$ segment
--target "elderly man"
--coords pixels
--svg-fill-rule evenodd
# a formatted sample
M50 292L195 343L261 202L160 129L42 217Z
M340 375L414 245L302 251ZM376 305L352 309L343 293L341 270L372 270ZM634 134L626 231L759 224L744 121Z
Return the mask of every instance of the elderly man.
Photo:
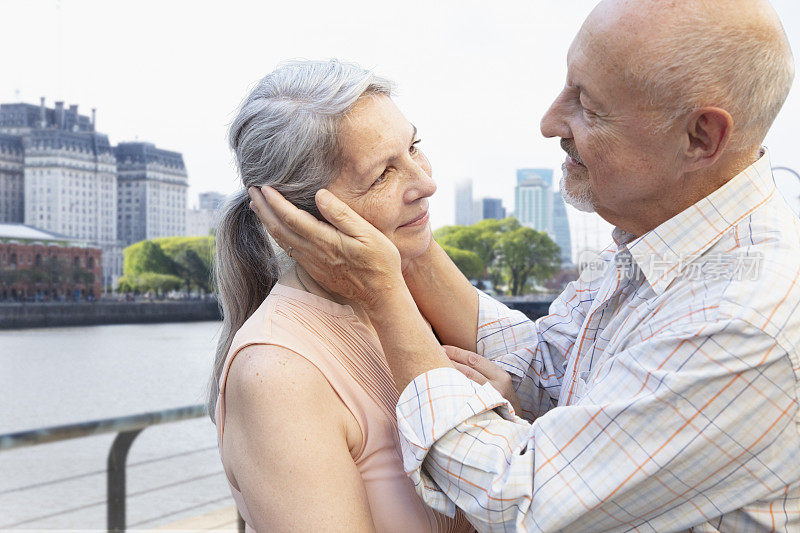
M317 196L320 211L338 230L294 209L272 190L252 191L253 206L274 236L325 286L364 305L380 338L401 395L397 411L405 465L420 494L430 505L451 514L458 505L479 530L654 531L800 531L800 447L798 397L800 382L800 223L776 190L762 141L785 99L794 76L791 53L778 18L766 0L604 0L589 16L569 50L567 84L542 121L543 135L560 138L567 155L561 189L568 202L614 223L613 244L601 254L602 271L587 270L552 303L550 314L534 323L471 288L436 244L401 274L398 255L385 238L324 189ZM417 305L450 349L451 363L417 311Z

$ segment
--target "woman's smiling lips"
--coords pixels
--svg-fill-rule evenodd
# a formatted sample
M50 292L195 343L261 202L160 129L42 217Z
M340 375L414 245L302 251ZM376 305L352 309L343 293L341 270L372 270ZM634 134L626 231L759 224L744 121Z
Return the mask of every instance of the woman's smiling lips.
M429 214L427 209L423 214L409 222L398 227L404 228L407 227L415 227L419 226L426 225L429 219Z

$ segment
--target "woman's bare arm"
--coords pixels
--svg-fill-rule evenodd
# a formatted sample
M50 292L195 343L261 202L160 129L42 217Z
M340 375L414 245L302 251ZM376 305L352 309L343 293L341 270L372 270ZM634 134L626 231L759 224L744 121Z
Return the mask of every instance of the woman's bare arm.
M353 442L348 443L348 424L352 435L355 420L318 369L297 354L280 347L256 345L242 349L232 364L226 387L226 412L223 445L223 455L228 471L232 473L258 531L373 531L374 527L364 486L350 452Z
M477 322L478 318L478 297L477 292L439 245L432 240L426 252L421 256L412 260L403 272L406 283L417 305L424 316L430 322L442 344L456 346L472 352L476 351Z

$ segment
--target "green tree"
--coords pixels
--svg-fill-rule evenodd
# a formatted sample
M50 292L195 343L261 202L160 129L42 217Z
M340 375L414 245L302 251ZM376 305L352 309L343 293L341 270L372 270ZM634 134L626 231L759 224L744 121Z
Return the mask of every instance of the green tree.
M175 264L174 274L183 278L187 293L194 287L204 292L212 292L212 261L215 238L208 235L208 237L167 237L153 240L163 249L165 253Z
M475 279L479 278L483 275L485 268L484 264L480 257L475 253L471 251L461 249L446 245L442 245L443 249L464 275L469 279Z
M484 266L484 271L476 278L490 279L495 287L503 280L503 267L497 263L497 247L499 237L504 233L519 228L520 224L515 218L510 217L502 220L486 219L470 226L448 226L441 228L435 232L434 236L439 244L472 252L477 254Z
M524 288L529 278L542 282L551 277L558 271L560 263L560 249L550 238L546 233L537 231L526 227L519 227L501 234L497 242L498 262L507 269L511 286L511 295L518 296Z
M124 259L122 287L117 289L121 292L140 292L155 291L155 280L167 278L142 278L144 274L157 274L177 277L188 294L194 288L206 292L212 291L212 280L211 275L213 251L215 240L213 236L206 237L167 237L138 242L128 247L123 251Z
M157 242L146 240L139 242L127 247L123 251L123 273L126 275L140 275L146 273L155 273L169 275L174 275L176 270L176 266L173 260L168 256Z
M490 228L486 229L475 225L459 227L436 239L441 245L459 249L469 251L477 255L481 260L484 266L489 265L494 258L494 251L498 235L498 233Z
M520 223L514 218L509 217L503 220L487 219L470 226L449 226L442 228L435 233L435 238L440 244L451 246L476 253L487 267L495 260L497 239L502 234L520 227Z
M129 275L124 275L119 278L117 284L117 292L122 293L133 293L135 294L139 292L138 280L135 275Z
M157 296L162 296L171 291L180 289L183 283L182 279L176 276L168 274L162 274L151 272L146 272L138 276L138 280L140 292L154 292Z
M166 237L154 239L153 242L157 243L169 257L174 258L177 254L183 250L192 249L206 264L210 265L212 259L215 241L214 237L208 236L203 236L199 237Z
M141 293L152 292L159 296L163 295L170 291L177 290L181 288L183 281L180 277L168 274L162 274L150 272L146 272L139 274L128 274L119 278L117 288L118 292L127 293Z
M181 278L183 278L187 293L188 294L193 286L205 292L210 292L210 272L209 267L195 251L188 248L186 248L179 251L173 259L176 263L178 272Z

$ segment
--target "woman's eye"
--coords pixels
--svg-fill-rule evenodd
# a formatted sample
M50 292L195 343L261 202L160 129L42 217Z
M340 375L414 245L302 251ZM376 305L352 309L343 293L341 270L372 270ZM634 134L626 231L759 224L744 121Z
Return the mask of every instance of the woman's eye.
M416 139L418 140L413 141L409 149L409 153L413 155L417 153L419 150L417 145L421 142L421 139Z

